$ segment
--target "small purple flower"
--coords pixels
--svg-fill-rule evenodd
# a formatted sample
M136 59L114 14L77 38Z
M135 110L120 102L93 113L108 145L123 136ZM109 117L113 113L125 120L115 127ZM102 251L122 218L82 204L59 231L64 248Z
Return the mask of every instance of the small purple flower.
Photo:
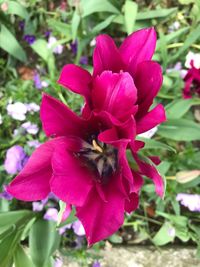
M25 129L27 133L34 135L38 133L39 129L37 125L35 124L33 124L29 121L24 123L20 126Z
M74 42L70 43L70 47L74 56L76 56L78 47L78 43L76 39Z
M25 22L23 21L19 21L19 24L18 25L20 30L23 31L24 30Z
M73 224L68 224L58 229L59 234L62 235L66 232L66 230L70 229L72 225Z
M38 112L40 110L40 106L33 102L26 104L27 110L29 112L33 112L31 113Z
M56 258L54 262L54 267L62 267L63 266L63 262L60 258Z
M51 34L51 30L48 30L44 32L44 36L47 38L49 38Z
M42 89L42 86L40 76L38 72L35 72L33 78L34 84L37 89Z
M43 218L46 220L55 221L57 222L58 220L58 210L55 208L50 208L48 209L47 209L46 213L45 213Z
M3 188L3 192L0 193L0 198L1 198L8 200L12 200L13 199L12 195L7 192L6 187L4 184Z
M81 56L79 63L83 65L87 65L88 63L88 57L86 56Z
M101 267L101 265L99 261L95 261L92 266L93 267Z
M200 195L196 194L189 194L183 193L179 193L176 198L177 201L180 201L181 204L189 209L189 210L194 212L195 211L200 212Z
M36 201L38 202L32 202L32 210L36 212L42 211L44 207L43 203Z
M81 222L78 220L79 221L75 221L72 225L72 229L73 228L75 234L79 236L84 236L85 235L85 231L83 226Z
M31 141L27 141L27 143L29 147L37 148L42 144L37 140L29 140Z
M31 45L35 42L36 38L34 35L24 35L23 39L30 45Z
M7 150L6 157L4 164L5 169L8 174L15 174L20 171L21 171L24 166L26 163L28 159L28 157L25 152L23 148L21 146L17 145L15 145Z

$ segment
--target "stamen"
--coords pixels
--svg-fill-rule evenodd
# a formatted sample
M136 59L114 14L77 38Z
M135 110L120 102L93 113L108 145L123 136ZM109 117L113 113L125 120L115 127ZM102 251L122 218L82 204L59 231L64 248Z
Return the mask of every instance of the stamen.
M99 151L97 152L103 153L103 149L99 146L95 140L93 138L92 143L94 150Z

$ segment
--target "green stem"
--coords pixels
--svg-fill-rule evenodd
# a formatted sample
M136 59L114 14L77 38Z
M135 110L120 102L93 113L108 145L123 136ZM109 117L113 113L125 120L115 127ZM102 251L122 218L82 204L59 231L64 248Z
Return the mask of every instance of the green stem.
M139 219L146 220L153 223L158 225L162 225L162 223L153 219L140 215L136 214L132 214L132 216ZM134 224L131 222L126 222L122 225L125 226L131 226Z

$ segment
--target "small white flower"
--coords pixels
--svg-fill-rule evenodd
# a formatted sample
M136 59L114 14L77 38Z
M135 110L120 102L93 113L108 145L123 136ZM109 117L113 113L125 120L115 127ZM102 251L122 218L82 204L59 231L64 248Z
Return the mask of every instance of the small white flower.
M45 81L41 81L41 84L43 88L45 88L49 86L48 82Z
M38 133L39 129L37 125L36 124L32 124L32 123L28 121L28 122L23 123L21 126L22 127L27 131L27 133L34 135Z
M7 109L8 115L12 117L14 119L22 121L26 119L26 118L25 114L27 113L27 109L26 105L20 102L16 102L13 104L9 104L7 105Z
M187 55L186 58L185 67L190 68L191 68L191 61L193 61L193 64L195 68L199 69L200 67L200 53L194 53L190 51Z
M50 50L53 46L57 41L58 40L54 37L52 36L50 36L48 40L47 48L48 47ZM57 54L61 54L63 51L63 46L60 44L57 45L57 46L53 48L53 53Z

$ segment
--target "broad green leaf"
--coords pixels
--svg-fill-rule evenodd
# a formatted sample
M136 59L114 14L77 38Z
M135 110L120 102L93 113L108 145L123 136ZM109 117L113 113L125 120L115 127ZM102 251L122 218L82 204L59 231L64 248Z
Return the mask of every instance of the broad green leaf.
M58 216L58 220L57 225L59 225L61 223L63 214L66 208L66 203L60 200L59 203L60 210L59 211Z
M23 232L27 224L33 217L34 216L32 212L30 210L29 214L28 214L16 221L10 227L10 228L5 230L5 232L0 235L0 259L1 267L5 267L9 266L10 261L11 261L14 254L17 246L20 242ZM6 223L6 220L4 220L4 223ZM12 218L16 219L15 217ZM5 212L8 213L10 212Z
M6 238L3 239L0 243L0 250L1 254L0 255L0 259L1 267L7 267L9 262L10 262L12 258L14 253L17 246L20 241L21 236L22 232L22 231L15 230L15 231L8 234Z
M105 0L82 0L81 3L81 15L83 18L94 13L99 12L107 12L112 13L119 14L119 12L116 7L112 5L109 1Z
M181 47L179 49L176 54L172 57L172 60L175 60L180 57L180 55L184 52L193 44L200 38L200 24L198 24L187 36L187 37L184 42L184 45Z
M51 29L61 33L62 34L69 40L72 38L71 33L71 28L69 24L59 21L58 21L54 19L48 19L47 22L49 26Z
M18 245L15 251L14 255L14 259L15 267L34 267L34 266L31 260L28 256L25 251L21 245Z
M16 211L2 212L0 214L0 227L3 227L15 224L16 223L20 220L27 217L28 216L34 213L30 212L32 211L26 210L18 210L20 211Z
M138 27L137 28L147 27L146 23L143 23L142 21L154 19L164 19L169 16L176 12L177 12L177 8L170 8L168 9L162 9L150 10L142 12L138 12L136 16L136 23ZM124 25L124 19L123 15L120 14L115 18L114 22L120 24Z
M166 35L165 36L165 40L167 44L171 43L173 41L178 38L183 34L186 34L188 32L189 28L190 27L186 27L182 28L178 30L173 32ZM156 50L160 50L159 49L161 45L161 43L159 39L158 40L156 46Z
M43 60L47 62L49 58L50 54L51 56L51 51L52 50L48 49L47 45L47 41L43 39L39 39L35 41L31 46L31 47Z
M192 4L190 3L195 3L196 0L178 0L180 4L187 5Z
M133 32L136 18L138 7L137 3L134 2L129 0L126 0L124 7L124 17L125 25L127 33L128 34L132 33Z
M27 60L26 55L23 49L12 33L3 25L1 26L0 37L0 48L1 48L14 57L19 60L24 62L25 61Z
M171 119L169 120L158 127L158 129L157 134L163 137L171 139L177 141L189 141L200 140L200 126L199 124L189 120L183 119Z
M8 14L18 15L19 16L23 18L24 19L26 19L28 17L28 13L25 7L23 6L19 3L15 1L9 1L8 4Z
M157 169L162 176L166 175L166 174L169 169L171 165L172 164L168 161L162 161L157 167Z
M80 15L76 12L78 11L75 11L73 15L71 25L72 39L75 40L77 36L77 33L78 29L81 19Z
M175 7L176 8L162 9L151 10L143 12L138 12L137 15L136 20L144 20L149 19L160 18L167 17L176 12L177 12L177 8Z
M116 234L113 234L113 235L109 237L109 241L115 244L121 244L123 241L122 237Z
M100 32L104 29L109 26L116 16L117 15L112 15L110 16L103 21L98 24L91 30L90 34L95 35Z
M153 149L161 149L168 150L174 152L175 152L177 151L173 148L165 144L160 142L153 139L150 139L142 137L137 137L137 141L138 140L145 142L145 146L141 149L145 150L148 149L146 150Z
M152 240L155 245L157 246L161 246L173 241L175 236L171 235L170 236L170 232L173 228L174 229L172 225L170 223L166 222L165 222L156 234Z
M35 266L36 267L45 267L45 264L49 261L51 256L53 253L58 247L59 242L59 238L60 238L56 230L56 226L55 222L50 221L46 221L42 219L38 219L34 224L31 229L29 239L29 245L31 258Z
M173 101L165 107L166 111L167 118L170 119L178 119L182 117L191 107L191 106L196 105L200 105L200 100L196 99L178 99Z

